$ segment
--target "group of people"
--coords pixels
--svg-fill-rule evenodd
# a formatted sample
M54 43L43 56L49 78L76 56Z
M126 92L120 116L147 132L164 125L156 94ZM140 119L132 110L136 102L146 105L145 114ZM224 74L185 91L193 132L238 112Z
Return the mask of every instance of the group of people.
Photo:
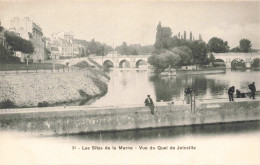
M144 104L145 102L145 106L148 106L150 110L152 115L154 115L154 105L153 101L150 96L151 95L147 95L147 99L146 97ZM190 101L191 95L193 91L191 87L189 86L186 87L188 88L185 88L184 94L185 92L186 103L189 104L190 104ZM255 94L256 90L255 83L254 81L253 83L248 85L248 89L249 88L251 92L250 93L250 98L255 99ZM228 90L229 101L234 101L233 95L235 91L235 87L233 86L231 86ZM236 97L239 98L244 98L246 97L245 93L241 93L239 90L236 90Z
M249 88L251 92L250 93L250 98L255 99L255 94L256 90L255 83L254 81L253 83L248 85L248 89ZM233 86L229 88L228 91L229 101L234 101L233 95L235 91L235 87ZM237 98L244 98L246 97L245 93L242 93L238 90L236 90L236 94Z

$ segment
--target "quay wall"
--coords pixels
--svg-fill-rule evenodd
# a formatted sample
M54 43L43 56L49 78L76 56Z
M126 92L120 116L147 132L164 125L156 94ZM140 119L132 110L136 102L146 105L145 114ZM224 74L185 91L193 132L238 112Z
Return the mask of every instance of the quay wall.
M0 102L7 100L13 101L15 105L19 107L33 107L37 106L41 102L47 102L51 105L53 104L71 102L80 100L87 99L82 97L94 97L97 95L101 95L107 92L107 84L108 78L100 73L91 71L87 69L83 71L52 73L46 73L14 74L0 75Z
M84 133L110 131L134 130L150 128L169 127L191 125L199 125L215 123L237 122L244 121L260 120L260 109L259 104L260 100L249 100L251 101L223 102L206 102L197 103L195 111L191 112L190 105L186 104L181 105L177 105L169 103L158 103L155 107L155 115L152 115L147 107L143 106L121 107L89 107L85 106L65 107L14 109L4 109L0 110L0 130L28 132L29 134L38 135L58 135Z

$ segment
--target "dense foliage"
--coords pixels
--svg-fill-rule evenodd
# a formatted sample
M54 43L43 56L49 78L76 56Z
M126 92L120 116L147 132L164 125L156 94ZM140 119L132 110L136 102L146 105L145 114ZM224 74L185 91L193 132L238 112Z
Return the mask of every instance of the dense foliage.
M18 57L14 56L12 52L7 49L4 49L6 48L2 45L0 45L0 63L15 63L20 61L20 59Z
M188 65L192 64L193 62L192 52L190 48L186 46L179 46L181 47L176 47L172 49L172 51L173 53L178 55L180 56L180 60L178 64L181 66Z
M227 41L223 41L221 38L213 37L208 41L208 46L209 52L220 53L224 53L229 51L228 41L227 43Z
M156 70L161 69L163 70L169 67L170 66L172 68L176 68L179 64L181 60L180 56L177 55L170 51L166 51L158 55L154 54L148 58L148 62L155 67Z
M241 39L239 43L240 44L239 47L240 51L246 53L250 51L252 46L251 41L247 39Z
M241 52L245 53L252 52L257 52L257 50L252 49L252 45L250 40L246 39L241 39L239 43L239 46L231 49L230 52Z
M256 68L260 66L260 59L259 58L255 58L257 59L254 59L251 66L254 68Z
M93 39L90 41L75 39L74 38L74 42L78 44L81 44L83 46L83 50L82 51L83 55L81 56L87 56L93 54L98 56L102 56L107 54L114 49L110 46L105 44L106 43L101 43L97 41L94 40L96 39Z
M3 100L5 101L0 102L0 109L14 108L16 107L16 106L12 100L11 102L8 98L8 100Z
M113 50L113 48L112 47L107 45L103 43L103 44L99 42L94 40L93 38L90 43L89 41L89 43L87 47L87 53L90 54L95 54L99 56L102 56L108 54L108 52Z
M6 31L5 35L6 37L6 41L8 45L10 48L10 49L13 53L17 51L19 51L26 54L32 54L34 51L34 47L32 42L24 39L19 36L18 36L13 32Z
M155 49L153 53L154 55L149 58L148 60L150 64L157 68L165 69L166 64L167 66L171 65L171 67L176 68L177 68L184 65L201 65L208 64L210 60L208 59L207 54L208 52L207 45L202 39L201 35L199 36L200 40L195 40L192 34L192 32L190 32L190 38L191 39L187 40L187 35L185 30L183 35L182 36L179 32L178 35L172 36L172 32L170 28L168 27L162 27L160 22L157 27L156 39L154 45ZM176 61L171 61L169 60L178 60ZM175 58L170 58L173 57Z
M123 42L122 45L116 47L115 50L121 55L137 55L138 53L136 48L135 47L135 46L128 45L130 46L128 46L126 42Z

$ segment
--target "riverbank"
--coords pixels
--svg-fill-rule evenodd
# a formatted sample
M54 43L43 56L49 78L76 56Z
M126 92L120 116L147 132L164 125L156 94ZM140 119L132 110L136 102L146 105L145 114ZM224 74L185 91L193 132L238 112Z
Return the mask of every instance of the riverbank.
M167 68L165 71L159 73L160 76L174 76L188 74L188 75L199 74L214 74L225 73L226 71L226 69L224 68L210 68L206 69L178 69L174 70L176 69L171 69L171 70L170 72ZM150 71L150 73L156 73L156 71Z
M198 69L190 70L180 69L176 70L176 74L214 74L223 73L227 72L225 70L225 68L210 68L208 69Z
M107 86L106 82L109 80L108 77L97 71L93 71L91 68L87 68L83 70L74 71L70 72L42 73L19 74L1 75L0 78L0 102L4 102L8 100L14 103L14 107L25 107L48 106L52 106L58 104L63 104L85 100L91 99L91 98L104 95L107 91Z
M260 106L259 108L260 99L253 100L251 99L236 99L236 102L231 102L224 100L196 102L196 110L191 111L189 104L173 104L169 102L160 103L156 103L155 108L155 115L152 115L148 108L142 105L138 105L117 107L98 107L84 106L62 107L35 108L17 109L5 109L0 111L0 129L2 130L28 132L37 135L53 135L72 134L96 132L103 132L144 129L181 126L194 125L215 124L222 123L237 122L256 121L260 120Z

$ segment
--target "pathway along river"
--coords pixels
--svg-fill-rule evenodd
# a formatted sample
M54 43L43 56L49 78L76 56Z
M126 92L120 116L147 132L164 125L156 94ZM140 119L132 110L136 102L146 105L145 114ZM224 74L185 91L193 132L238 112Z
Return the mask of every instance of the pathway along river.
M94 102L93 105L99 106L110 105L124 105L143 104L145 98L147 94L150 94L153 100L160 101L184 100L184 90L187 85L191 86L195 91L196 98L203 99L208 99L227 98L228 100L227 91L228 87L235 86L235 89L238 89L242 92L249 92L248 85L249 84L255 81L256 85L256 89L259 90L260 88L260 80L259 75L260 71L252 70L235 70L237 71L226 70L226 73L216 74L184 75L186 74L180 75L168 77L169 76L161 77L153 74L146 70L133 70L115 69L107 73L111 78L108 84L108 93L104 96Z

